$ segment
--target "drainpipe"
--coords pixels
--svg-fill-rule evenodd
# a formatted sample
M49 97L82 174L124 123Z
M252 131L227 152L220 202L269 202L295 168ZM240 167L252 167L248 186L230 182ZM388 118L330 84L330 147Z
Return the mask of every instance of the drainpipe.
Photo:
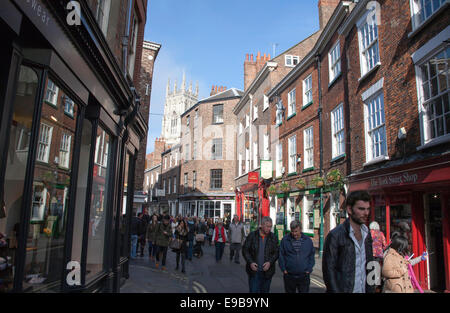
M323 177L323 139L322 106L323 106L322 101L321 77L321 67L320 54L316 54L316 58L318 70L318 80L319 102L318 116L319 118L319 135L320 157L320 176ZM322 257L323 253L324 237L324 227L323 204L323 186L320 189L320 220L321 218L320 226L320 230L319 257Z
M128 59L128 51L129 39L131 16L132 6L133 0L128 0L127 17L125 31L124 35L122 39L123 50L122 54L123 58L123 72L125 77L127 77Z

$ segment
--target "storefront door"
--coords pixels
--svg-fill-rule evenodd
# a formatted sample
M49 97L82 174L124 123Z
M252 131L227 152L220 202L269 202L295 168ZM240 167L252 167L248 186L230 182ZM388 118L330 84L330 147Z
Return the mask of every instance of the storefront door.
M434 194L429 194L425 195L425 224L427 248L429 255L429 265L428 263L429 271L429 285L431 290L441 291L445 290L445 273L443 241L442 214L441 201L439 192Z

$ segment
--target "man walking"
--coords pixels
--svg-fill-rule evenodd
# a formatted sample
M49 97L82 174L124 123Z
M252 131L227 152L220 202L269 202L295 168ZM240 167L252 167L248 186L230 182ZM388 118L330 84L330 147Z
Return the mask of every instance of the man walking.
M366 225L370 212L370 195L365 191L354 191L347 197L346 204L346 210L349 216L344 223L333 229L327 236L325 240L322 264L323 278L327 288L327 292L350 293L373 293L376 287L367 283L366 278L368 274L367 268L367 264L373 260L372 245L372 237Z
M246 260L246 269L249 279L249 285L250 293L269 293L272 278L275 273L275 262L277 261L279 254L278 242L275 236L271 231L272 225L271 217L265 216L262 220L260 229L254 231L249 234L244 243L242 251L244 259Z
M141 223L141 220L137 217L135 211L131 219L130 231L131 235L131 259L135 259L137 255L136 256L137 248L138 236Z
M194 222L192 217L189 217L188 220L187 224L188 226L188 233L187 238L188 242L187 259L190 261L192 261L193 251L193 243L195 236L195 222Z
M310 275L313 269L315 262L314 256L315 254L315 249L311 239L302 232L301 222L293 220L290 225L291 232L284 236L280 244L280 250L278 263L283 274L284 284L286 293L294 293L298 290L299 293L309 293L310 281Z
M244 227L243 225L240 221L238 215L235 214L233 218L233 222L230 224L228 232L229 232L229 236L228 236L230 243L230 263L232 260L234 255L234 261L236 264L240 264L239 259L239 252L241 249L244 236L245 238Z

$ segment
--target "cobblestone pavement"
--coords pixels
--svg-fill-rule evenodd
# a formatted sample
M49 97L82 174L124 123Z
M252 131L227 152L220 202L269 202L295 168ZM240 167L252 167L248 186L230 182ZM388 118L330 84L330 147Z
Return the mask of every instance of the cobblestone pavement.
M176 254L169 249L167 255L166 270L156 269L154 262L150 261L146 250L145 257L139 257L131 261L130 266L130 277L121 288L121 293L248 293L248 277L245 270L245 262L241 253L240 258L240 265L229 261L229 244L226 245L224 254L220 263L216 263L215 258L215 248L206 244L203 248L204 254L200 259L193 257L192 261L186 260L186 274L182 274L180 270L175 270L176 264ZM321 261L316 255L316 263L311 278L310 293L325 293L325 288L322 278ZM277 263L276 273L272 280L270 293L284 293L284 288L282 275Z

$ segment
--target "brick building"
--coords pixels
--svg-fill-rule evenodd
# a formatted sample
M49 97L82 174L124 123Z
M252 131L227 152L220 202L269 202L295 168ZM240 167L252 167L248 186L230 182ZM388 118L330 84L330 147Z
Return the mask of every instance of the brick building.
M236 119L232 111L244 92L237 89L213 86L210 96L198 102L188 110L181 115L182 135L181 157L179 189L179 214L186 216L196 216L216 219L230 216L234 209L234 173L236 164L235 157L235 148L234 144Z

